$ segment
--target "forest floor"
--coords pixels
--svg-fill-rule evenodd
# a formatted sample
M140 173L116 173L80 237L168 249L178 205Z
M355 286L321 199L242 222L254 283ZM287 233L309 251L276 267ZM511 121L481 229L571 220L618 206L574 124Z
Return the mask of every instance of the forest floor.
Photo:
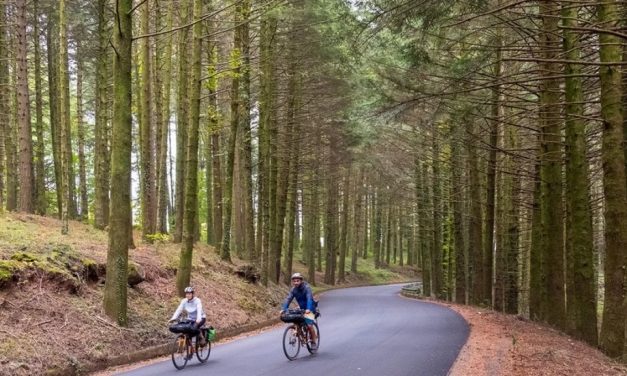
M456 311L464 317L471 327L470 336L459 357L450 372L448 376L552 376L556 375L571 376L612 376L627 375L627 367L607 357L597 349L545 325L529 321L519 316L509 315L475 307L438 302Z
M71 221L69 235L60 235L61 222L53 218L20 214L0 214L0 375L36 375L73 365L79 374L82 365L161 344L172 337L167 328L167 322L180 301L175 292L175 275L181 245L159 240L153 244L142 244L135 233L136 249L129 251L130 269L139 283L128 290L128 328L120 328L105 317L102 307L107 247L107 234L87 224ZM247 263L234 257L232 263L222 262L213 248L200 242L195 246L192 276L192 281L207 313L209 323L221 330L260 323L276 317L278 308L288 289L285 285L271 285L267 288L246 280L237 271ZM416 280L416 271L410 268L373 269L370 260L359 260L358 273L347 273L345 286ZM306 266L296 261L293 270L304 272ZM317 289L329 287L319 283ZM294 260L299 260L300 255L295 255Z

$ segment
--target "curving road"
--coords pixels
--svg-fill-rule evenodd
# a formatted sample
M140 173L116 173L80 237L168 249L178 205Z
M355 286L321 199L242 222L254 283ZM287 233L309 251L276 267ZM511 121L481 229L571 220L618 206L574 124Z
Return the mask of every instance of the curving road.
M312 356L303 348L295 361L288 361L282 350L282 340L283 328L271 330L262 334L214 346L209 361L202 365L194 358L183 371L177 371L169 360L120 374L123 375L146 376L171 375L205 375L236 376L287 375L306 374L328 376L413 376L422 375L429 376L446 375L468 337L469 329L464 319L453 311L439 305L399 297L400 284L391 286L365 287L336 290L325 293L321 296L320 307L322 314L319 320L321 339L319 353Z

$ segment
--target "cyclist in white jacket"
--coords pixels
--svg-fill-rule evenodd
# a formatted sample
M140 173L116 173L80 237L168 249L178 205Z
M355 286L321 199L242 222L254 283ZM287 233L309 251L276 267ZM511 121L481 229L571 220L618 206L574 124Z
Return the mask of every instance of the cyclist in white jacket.
M184 310L187 312L187 320L195 322L195 327L198 328L202 327L206 321L206 315L203 309L201 300L197 297L194 296L194 288L190 286L185 288L185 293L186 297L182 300L180 304L170 320L172 322L177 320ZM201 330L201 338L204 342L204 337Z

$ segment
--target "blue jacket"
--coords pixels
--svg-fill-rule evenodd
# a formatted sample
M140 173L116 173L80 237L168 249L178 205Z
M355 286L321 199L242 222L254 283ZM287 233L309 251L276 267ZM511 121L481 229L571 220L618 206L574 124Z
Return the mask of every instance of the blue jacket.
M295 298L299 305L300 309L306 310L315 311L314 307L314 303L312 291L310 287L306 282L302 282L299 287L293 287L290 291L288 295L283 304L283 310L287 310L291 301Z

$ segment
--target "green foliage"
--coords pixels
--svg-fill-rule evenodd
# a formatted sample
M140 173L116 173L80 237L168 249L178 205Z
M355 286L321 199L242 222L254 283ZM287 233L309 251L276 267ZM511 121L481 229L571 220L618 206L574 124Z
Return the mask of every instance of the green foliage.
M148 234L145 236L147 240L151 243L159 243L163 244L170 241L171 240L171 236L169 234L165 233L157 233L153 234Z

